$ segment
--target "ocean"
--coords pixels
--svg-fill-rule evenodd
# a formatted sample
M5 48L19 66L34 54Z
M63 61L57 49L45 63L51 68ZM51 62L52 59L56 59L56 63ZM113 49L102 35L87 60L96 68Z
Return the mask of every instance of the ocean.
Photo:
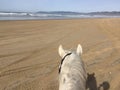
M95 15L87 14L83 14L69 13L66 14L65 12L63 13L64 12L60 13L52 13L54 12L50 13L44 13L46 12L42 13L23 13L17 12L19 13L14 12L16 13L6 12L0 12L0 20L39 20L54 19L71 19L86 18L103 18L112 17L112 18L116 17L120 17L120 16L116 15L118 16L114 15L98 15L100 14Z

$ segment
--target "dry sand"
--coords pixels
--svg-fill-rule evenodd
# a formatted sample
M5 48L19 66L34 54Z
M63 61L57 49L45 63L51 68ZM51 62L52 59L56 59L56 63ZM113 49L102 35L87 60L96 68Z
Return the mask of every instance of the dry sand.
M76 48L78 43L80 43L83 47L83 53L82 57L87 67L87 72L90 74L94 73L95 74L93 78L91 78L89 84L91 84L95 88L92 90L96 90L95 87L99 87L100 90L120 90L120 18L104 18L99 19L82 19L60 20L53 20L19 21L0 21L0 90L58 90L58 67L61 59L59 56L57 51L59 44L63 44L64 48L69 49L74 49ZM93 87L89 87L91 89Z

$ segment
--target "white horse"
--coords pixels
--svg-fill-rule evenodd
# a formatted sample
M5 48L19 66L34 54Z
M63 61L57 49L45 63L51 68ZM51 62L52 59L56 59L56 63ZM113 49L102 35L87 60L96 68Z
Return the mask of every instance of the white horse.
M82 48L80 44L79 44L76 51L72 51L66 50L63 49L62 45L60 45L58 50L59 54L62 58L59 68L59 90L86 90L86 80L87 76L84 64L82 60L81 61Z

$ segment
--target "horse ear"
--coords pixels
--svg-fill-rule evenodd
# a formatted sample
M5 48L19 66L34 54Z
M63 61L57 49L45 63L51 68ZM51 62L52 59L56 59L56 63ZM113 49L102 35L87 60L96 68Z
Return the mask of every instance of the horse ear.
M83 54L82 53L82 47L79 43L77 49L76 53L79 55Z
M62 46L61 44L58 49L58 52L61 57L64 57L65 53L65 51Z

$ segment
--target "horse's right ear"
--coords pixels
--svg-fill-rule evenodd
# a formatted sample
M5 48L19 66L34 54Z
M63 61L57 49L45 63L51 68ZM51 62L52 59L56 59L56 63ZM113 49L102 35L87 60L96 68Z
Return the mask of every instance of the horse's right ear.
M61 44L58 49L58 51L59 55L63 58L65 54L65 50L63 48Z
M76 51L78 55L81 55L82 53L82 47L79 43Z

